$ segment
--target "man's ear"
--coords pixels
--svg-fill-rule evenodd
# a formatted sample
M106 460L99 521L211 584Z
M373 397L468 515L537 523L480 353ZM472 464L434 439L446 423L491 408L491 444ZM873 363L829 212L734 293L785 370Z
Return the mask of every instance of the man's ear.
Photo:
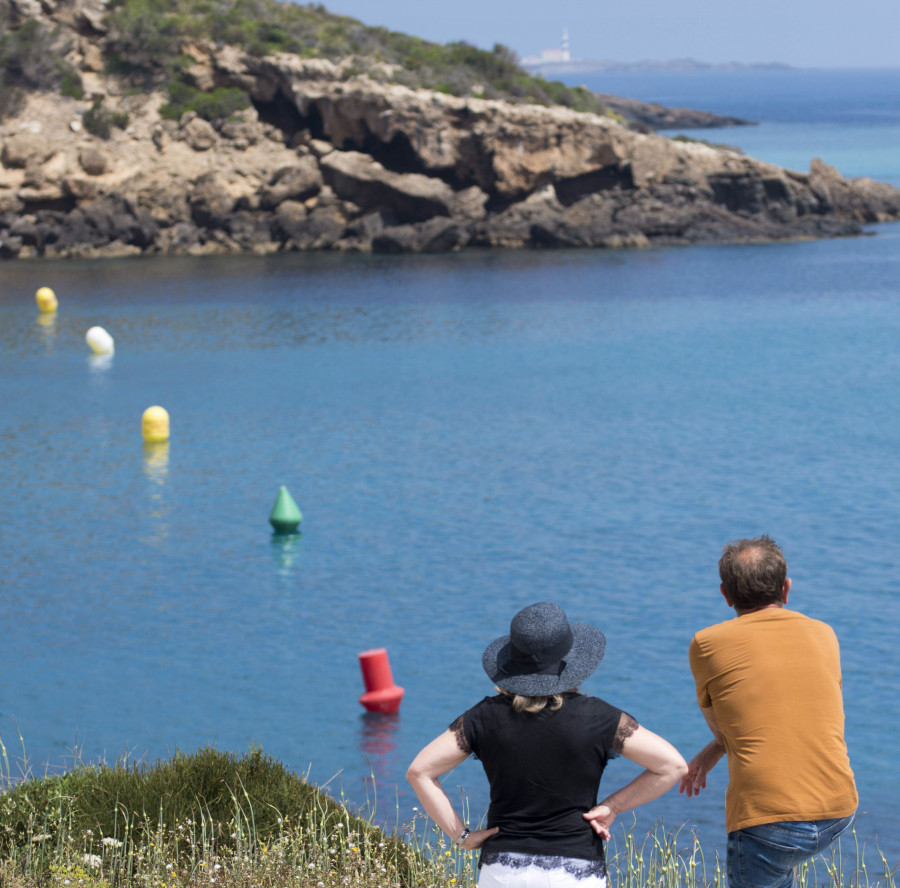
M733 607L734 606L733 602L727 592L724 584L720 584L720 591L726 602L729 607Z
M783 593L782 602L785 606L788 600L788 596L791 588L791 578L786 578L783 588Z

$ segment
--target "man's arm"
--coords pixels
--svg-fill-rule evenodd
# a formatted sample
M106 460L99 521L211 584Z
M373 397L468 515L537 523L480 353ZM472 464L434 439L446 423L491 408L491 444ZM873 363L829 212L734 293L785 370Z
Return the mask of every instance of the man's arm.
M700 708L715 739L694 756L688 765L688 773L681 780L679 786L679 793L685 793L689 797L699 794L701 789L705 789L707 775L726 753L726 749L723 735L711 707L705 708Z

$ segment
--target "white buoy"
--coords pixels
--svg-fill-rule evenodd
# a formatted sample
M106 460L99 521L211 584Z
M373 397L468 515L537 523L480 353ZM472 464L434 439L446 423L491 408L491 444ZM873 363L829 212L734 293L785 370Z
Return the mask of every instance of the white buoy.
M87 343L94 353L100 355L112 355L114 352L114 341L112 336L103 328L98 326L93 326L87 332L85 338Z

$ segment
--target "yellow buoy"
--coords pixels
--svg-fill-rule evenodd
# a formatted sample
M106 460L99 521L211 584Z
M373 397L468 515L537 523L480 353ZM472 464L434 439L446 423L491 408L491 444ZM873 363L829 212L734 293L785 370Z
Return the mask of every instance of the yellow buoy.
M169 414L162 406L151 406L144 411L142 418L142 432L145 443L159 443L168 441L170 431Z
M51 288L45 286L40 288L36 291L35 298L39 308L42 313L52 313L57 311L58 303L55 293Z

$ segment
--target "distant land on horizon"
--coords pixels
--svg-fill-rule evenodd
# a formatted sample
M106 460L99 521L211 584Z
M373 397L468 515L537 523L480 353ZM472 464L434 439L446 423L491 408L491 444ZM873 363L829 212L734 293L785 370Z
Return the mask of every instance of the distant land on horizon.
M520 61L520 66L532 73L538 73L542 76L583 73L648 73L653 72L666 73L718 71L724 72L735 71L781 71L800 70L792 66L782 62L759 63L705 63L690 58L674 59L666 61L650 60L643 60L635 62L623 62L612 60L570 59L565 61L551 58L527 57Z

